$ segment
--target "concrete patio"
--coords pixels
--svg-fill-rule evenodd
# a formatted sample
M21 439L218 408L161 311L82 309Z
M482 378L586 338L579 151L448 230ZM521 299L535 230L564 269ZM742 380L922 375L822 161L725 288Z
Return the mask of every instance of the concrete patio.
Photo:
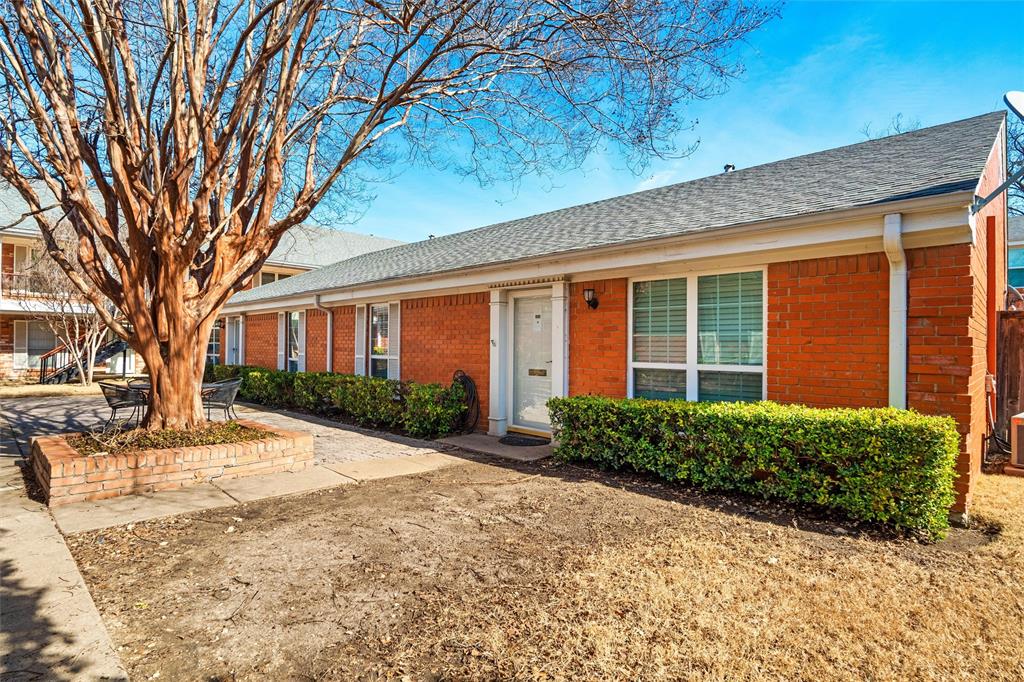
M311 433L315 439L316 463L323 464L351 462L432 454L455 449L456 445L420 440L361 428L304 414L276 410L256 406L238 405L236 409L239 417L252 419L284 429ZM27 439L33 436L91 429L101 427L109 417L109 410L101 396L59 397L0 399L0 410L5 414L16 437L22 444L22 453L27 456Z

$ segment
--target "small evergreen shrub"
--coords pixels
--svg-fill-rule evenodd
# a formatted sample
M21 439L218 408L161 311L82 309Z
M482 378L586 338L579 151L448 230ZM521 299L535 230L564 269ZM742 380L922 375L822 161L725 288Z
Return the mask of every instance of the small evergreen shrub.
M465 412L465 390L461 384L455 383L447 387L437 384L415 384L409 383L405 395L405 408L402 419L402 430L413 436L432 438L455 431Z
M954 500L955 463L959 452L959 438L953 418L925 416L915 412L895 409L822 409L772 403L700 403L681 401L618 400L590 396L551 399L548 404L558 448L555 455L563 461L588 461L609 469L629 468L653 473L669 481L689 484L705 490L737 491L766 498L812 504L835 510L855 519L883 523L940 537L948 526L948 511Z
M371 377L354 377L355 381L345 383L334 393L334 405L343 413L362 425L375 427L396 428L401 425L404 406L403 402L404 386L400 381Z
M288 372L249 366L219 365L213 367L214 378L218 380L242 377L239 396L243 401L278 407L295 407L319 414L332 414L345 417L363 426L400 430L412 436L434 438L452 433L459 425L465 414L465 391L461 385L421 384L369 377L322 372Z

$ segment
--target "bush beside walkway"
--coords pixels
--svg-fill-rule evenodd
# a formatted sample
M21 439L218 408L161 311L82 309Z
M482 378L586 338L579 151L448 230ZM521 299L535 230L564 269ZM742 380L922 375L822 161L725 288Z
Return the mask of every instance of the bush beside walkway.
M940 537L949 526L948 511L954 500L953 484L960 439L953 419L894 409L822 409L772 403L698 403L677 401L619 400L588 396L552 399L548 404L559 445L555 455L566 461L587 461L612 470L625 467L653 473L669 481L690 484L709 491L737 491L761 497L817 505L860 520L883 523Z
M249 366L222 365L213 367L214 377L219 380L241 377L240 398L248 402L284 408L297 408L327 416L341 416L362 426L397 430L417 438L437 438L457 431L465 412L465 392L461 385L424 384L325 372L288 372Z

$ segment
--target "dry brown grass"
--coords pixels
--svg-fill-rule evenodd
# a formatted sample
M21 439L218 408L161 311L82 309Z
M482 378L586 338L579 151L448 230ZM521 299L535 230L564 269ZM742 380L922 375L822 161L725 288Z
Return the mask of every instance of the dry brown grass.
M78 396L100 395L101 391L97 382L87 386L76 384L63 384L51 385L34 383L36 384L18 384L0 385L0 400L7 398Z
M946 541L932 545L886 537L801 512L745 500L677 491L647 480L549 465L517 472L473 463L420 476L374 482L323 493L77 536L70 543L133 676L187 679L198 670L211 679L512 679L679 680L1024 679L1018 644L1024 621L1024 480L988 475L980 482L975 514L1002 532L954 531Z
M682 523L634 542L598 547L526 583L441 599L424 610L426 628L410 633L394 652L433 657L441 650L461 652L444 670L445 677L484 679L808 679L827 680L872 679L1024 679L1024 658L1017 647L1024 623L1024 480L989 476L979 485L977 516L1003 526L995 541L971 547L948 545L922 546L912 542L848 537L811 537L797 529L723 518L721 512L702 509Z

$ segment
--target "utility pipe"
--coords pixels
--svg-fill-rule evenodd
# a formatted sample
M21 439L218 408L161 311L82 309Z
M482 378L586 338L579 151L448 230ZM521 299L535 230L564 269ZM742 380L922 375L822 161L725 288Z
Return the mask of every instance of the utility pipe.
M890 278L889 285L889 356L888 371L889 405L904 410L907 406L907 361L908 267L902 241L902 214L897 213L884 216L883 247L889 263Z
M327 314L327 346L325 350L326 362L326 372L333 372L333 322L334 314L333 309L323 306L321 302L321 294L317 293L314 298L314 304L317 309L323 311Z

